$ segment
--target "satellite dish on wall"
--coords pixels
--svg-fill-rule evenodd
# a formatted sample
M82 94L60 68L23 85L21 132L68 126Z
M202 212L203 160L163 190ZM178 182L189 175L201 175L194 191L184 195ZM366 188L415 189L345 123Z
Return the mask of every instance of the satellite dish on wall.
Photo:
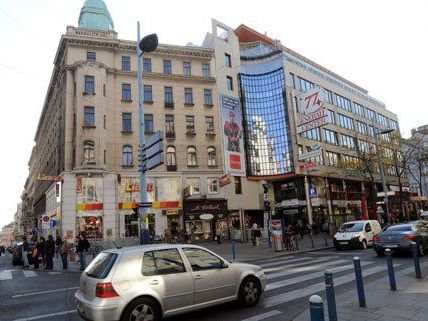
M151 34L144 37L144 38L140 40L139 45L140 50L141 48L142 53L151 52L155 51L157 49L158 43L158 39L157 34Z

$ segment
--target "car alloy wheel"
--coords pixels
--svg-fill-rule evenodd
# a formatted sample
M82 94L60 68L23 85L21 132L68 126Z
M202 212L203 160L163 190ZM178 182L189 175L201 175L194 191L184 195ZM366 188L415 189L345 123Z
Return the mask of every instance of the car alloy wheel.
M146 297L137 298L130 303L125 310L123 315L120 320L123 321L159 321L161 318L161 311L159 306L156 301L150 298Z
M136 306L131 313L129 321L153 321L154 319L154 311L149 305L143 304Z
M240 303L246 306L253 306L257 304L260 298L261 292L260 282L254 277L247 277L243 282L241 285L239 293L239 299Z
M368 241L364 240L362 242L362 248L363 250L367 250L367 242Z

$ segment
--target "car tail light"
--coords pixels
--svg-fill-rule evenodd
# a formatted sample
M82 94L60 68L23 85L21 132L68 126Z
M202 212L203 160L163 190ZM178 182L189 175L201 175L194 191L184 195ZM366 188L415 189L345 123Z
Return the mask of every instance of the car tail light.
M373 239L374 242L377 242L381 239L377 236L374 236Z
M97 283L96 286L96 297L101 298L108 298L115 297L119 296L115 290L114 289L111 282L107 282L109 283Z
M408 241L414 240L416 237L416 235L415 234L410 234L405 236L401 239L403 240Z

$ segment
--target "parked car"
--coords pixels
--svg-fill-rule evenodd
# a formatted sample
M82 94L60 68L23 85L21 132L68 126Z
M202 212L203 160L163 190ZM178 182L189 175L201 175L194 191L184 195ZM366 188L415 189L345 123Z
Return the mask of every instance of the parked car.
M362 221L355 221L349 222L342 224L338 232L334 236L333 240L335 248L339 250L343 248L356 248L367 249L368 246L373 244L373 237L381 232L381 227L378 221L374 220L364 220Z
M104 251L97 256L81 275L79 289L75 295L77 309L81 317L87 320L150 320L157 321L163 318L183 313L230 301L237 300L244 306L253 306L257 304L265 287L266 278L261 267L242 263L231 263L208 249L195 245L173 244L152 244Z
M391 249L393 252L404 251L412 251L412 242L416 242L419 255L422 256L428 248L428 229L427 225L422 223L422 221L415 221L404 224L393 225L386 228L374 238L373 250L380 256L383 255L387 248Z

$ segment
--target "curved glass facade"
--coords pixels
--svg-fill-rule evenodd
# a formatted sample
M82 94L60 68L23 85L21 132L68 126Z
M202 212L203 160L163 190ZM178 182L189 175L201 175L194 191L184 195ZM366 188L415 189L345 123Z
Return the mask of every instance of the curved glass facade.
M287 174L294 171L292 156L292 147L289 134L289 122L286 108L285 85L285 81L283 67L271 72L260 74L240 74L240 85L243 109L246 145L247 149L247 170L249 175L259 176Z

